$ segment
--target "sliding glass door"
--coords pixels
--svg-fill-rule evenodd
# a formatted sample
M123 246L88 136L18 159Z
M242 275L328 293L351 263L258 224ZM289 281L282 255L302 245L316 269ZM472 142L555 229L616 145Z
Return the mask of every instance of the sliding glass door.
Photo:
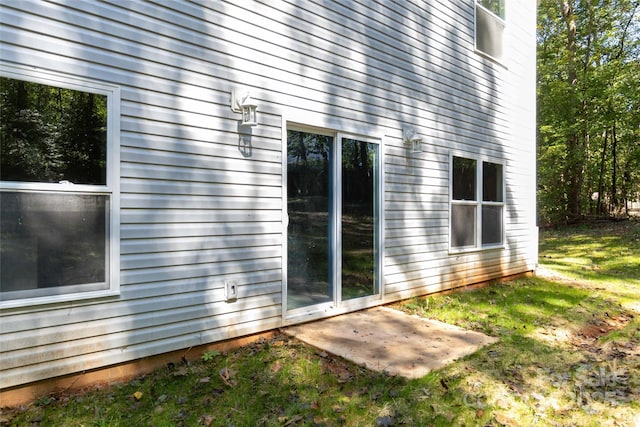
M334 140L332 136L289 130L287 142L287 206L289 221L287 232L288 257L287 270L287 310L334 301L334 293L330 259L332 239L329 237L334 226L332 222L333 202L330 197L333 171L332 161Z
M378 293L377 267L378 217L378 155L379 144L347 138L341 138L342 159L341 166L341 196L340 222L341 230L340 236L341 248L341 296L344 300L373 295Z
M379 192L379 145L377 141L334 134L290 129L287 134L287 211L289 220L287 231L287 311L326 305L333 306L347 300L379 295Z

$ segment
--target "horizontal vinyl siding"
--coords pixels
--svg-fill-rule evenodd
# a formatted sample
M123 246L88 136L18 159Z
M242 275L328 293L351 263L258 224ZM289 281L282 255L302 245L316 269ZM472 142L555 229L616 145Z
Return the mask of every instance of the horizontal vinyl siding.
M75 10L64 5L11 3L2 12L3 60L41 65L47 63L51 70L121 84L121 297L89 303L19 309L3 312L1 354L3 387L94 368L272 328L281 325L282 234L280 129L263 127L252 136L250 157L238 149L237 116L228 106L228 92L235 72L225 67L226 55L210 51L211 37L203 37L201 46L195 45L172 25L119 8L119 3L74 4ZM224 301L224 280L237 280L240 298L233 305ZM11 8L31 9L32 14ZM14 25L31 31L16 31Z
M294 1L140 2L136 1L52 2L7 1L0 6L1 60L119 85L121 89L120 149L121 292L118 298L3 310L1 314L0 388L108 365L282 326L283 232L282 119L289 111L324 117L339 130L376 129L375 137L384 136L384 299L389 301L524 271L535 222L534 138L535 92L520 97L520 88L533 88L532 50L535 42L535 5L509 11L507 62L500 66L474 53L473 2L392 2L384 0ZM505 162L507 245L500 251L448 255L449 151L499 158ZM238 85L247 86L257 101L260 125L248 131L238 127L240 117L229 108L229 91ZM424 136L423 152L410 154L401 139L402 129L411 126ZM234 303L224 302L224 280L237 280L240 298Z
M487 114L485 118L487 122L470 135L466 130L466 123L477 124L475 109L461 110L453 103L448 113L463 120L459 129L431 132L418 128L419 133L428 134L421 154L407 154L403 147L389 148L386 171L387 193L386 198L385 299L390 301L530 270L534 264L530 258L531 245L537 245L535 230L535 61L534 33L535 23L535 5L529 5L529 10L509 10L507 21L509 35L513 34L518 40L505 39L507 53L504 66L494 64L479 55L473 55L465 67L472 72L466 75L470 81L482 81L480 87L468 87L466 96L478 96L479 105ZM449 150L464 155L488 157L505 163L505 228L506 240L504 249L449 255L448 250ZM454 2L441 7L468 7L472 12L473 2ZM470 42L473 43L473 18L465 22ZM493 96L488 104L482 95L487 89L483 84L488 84ZM451 92L454 99L462 95L456 86ZM436 128L443 129L438 117ZM448 107L440 105L439 113ZM475 61L481 62L487 66L478 65Z

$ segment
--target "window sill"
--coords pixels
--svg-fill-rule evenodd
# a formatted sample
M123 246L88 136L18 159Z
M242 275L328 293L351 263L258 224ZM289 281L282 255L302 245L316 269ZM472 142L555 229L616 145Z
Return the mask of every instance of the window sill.
M101 291L85 292L51 296L8 300L4 300L0 301L0 310L18 308L27 308L35 306L83 301L91 299L100 299L105 298L118 297L121 293L117 290L103 290Z
M453 249L455 248L450 248L448 252L449 255L455 255L472 253L479 252L485 252L503 250L507 248L503 243L498 245L490 245L479 247L471 247L459 248Z
M474 52L475 54L482 57L487 60L496 65L504 69L504 70L508 70L509 69L506 64L505 64L503 59L499 59L492 56L476 48L475 47Z

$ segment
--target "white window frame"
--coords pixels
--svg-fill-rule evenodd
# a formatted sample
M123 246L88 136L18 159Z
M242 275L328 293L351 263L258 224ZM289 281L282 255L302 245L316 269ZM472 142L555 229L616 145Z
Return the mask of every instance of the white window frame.
M120 174L120 88L117 86L69 75L28 67L17 66L0 62L0 76L8 78L106 96L107 100L107 152L106 185L33 182L0 181L0 190L5 191L25 192L34 191L55 194L82 194L105 195L109 197L109 231L107 237L108 265L104 267L107 274L108 285L107 289L82 291L43 296L27 296L4 300L0 292L0 308L25 307L38 305L107 297L119 295L120 287Z
M474 9L474 48L475 52L492 60L500 64L504 64L504 40L507 27L506 22L506 0L505 1L505 17L501 17L481 4L479 0L475 0ZM496 20L496 23L502 26L501 41L501 57L496 57L489 53L482 50L478 47L478 30L477 26L478 18L477 19L478 9L485 13L489 14L492 18Z
M469 252L493 250L505 248L505 241L506 237L505 230L506 207L505 162L497 159L484 156L474 155L456 152L450 152L449 161L449 231L448 235L449 243L449 253L453 254ZM455 157L476 161L476 200L453 200L453 161ZM475 244L467 246L457 247L452 246L453 239L452 212L452 207L456 205L474 206L476 210L474 227L475 235ZM501 221L502 226L501 230L500 243L482 245L482 206L497 206L501 207L502 216ZM483 201L483 163L485 162L502 165L502 202L487 201Z

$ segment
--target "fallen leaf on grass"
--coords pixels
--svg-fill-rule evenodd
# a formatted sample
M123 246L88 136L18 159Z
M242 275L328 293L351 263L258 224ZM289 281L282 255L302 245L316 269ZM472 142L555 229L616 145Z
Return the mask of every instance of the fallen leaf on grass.
M349 381L353 378L353 374L350 371L348 365L339 362L334 360L327 360L323 366L326 371L336 376L339 383L345 383Z
M282 368L282 364L280 361L276 361L276 362L272 364L270 369L272 373L278 373Z
M139 391L135 391L137 392L133 393L133 397L134 397L136 401L138 401L143 397L143 393Z
M521 427L521 425L515 420L502 413L498 412L496 412L494 416L496 421L500 424L500 425L510 427Z
M198 422L206 427L208 427L212 425L214 420L213 416L209 415L204 415L200 417L199 418Z
M188 371L187 368L183 367L173 373L173 376L177 376L175 377L182 376L186 376L188 375Z
M287 418L289 417L279 417L278 419L282 424L283 422L282 427L285 427L296 424L298 422L303 420L303 417L300 415L295 415L295 416L289 419Z
M226 367L221 369L220 368L219 375L220 377L225 384L231 387L235 386L235 381L233 380L231 371L227 368Z

